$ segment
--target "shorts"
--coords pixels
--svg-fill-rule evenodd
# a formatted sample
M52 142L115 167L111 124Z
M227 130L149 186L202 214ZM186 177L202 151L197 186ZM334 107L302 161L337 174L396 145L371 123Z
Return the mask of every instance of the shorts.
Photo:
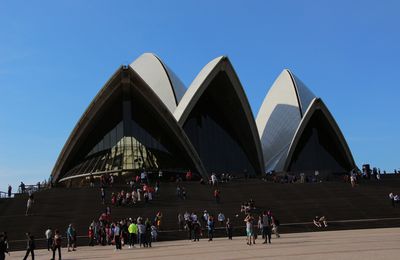
M249 237L253 236L253 232L250 230L246 230L246 233L248 237Z

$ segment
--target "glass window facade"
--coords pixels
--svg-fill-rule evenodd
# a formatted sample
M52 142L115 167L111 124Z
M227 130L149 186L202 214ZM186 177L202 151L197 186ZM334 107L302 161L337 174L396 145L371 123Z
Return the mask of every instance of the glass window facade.
M257 170L257 155L249 124L244 112L240 101L226 73L220 72L214 79L202 95L189 115L183 127L191 142L197 151L206 169L209 173L213 172L218 173L228 173L242 177L245 171L250 175L255 175Z
M190 169L195 172L190 158L187 157L185 152L178 139L165 123L161 117L149 103L137 93L135 93L133 85L127 94L121 91L115 94L113 98L103 107L103 111L99 112L100 115L92 121L92 128L82 144L77 147L77 151L74 157L68 164L64 173L61 178L91 173L112 172L121 172L125 173L144 168L149 171L153 170L157 171L162 170L165 172L184 172Z
M293 154L292 160L289 165L289 171L294 172L312 172L316 170L332 173L340 173L349 172L352 168L352 164L346 157L344 148L329 122L321 110L316 110L305 128L301 137Z

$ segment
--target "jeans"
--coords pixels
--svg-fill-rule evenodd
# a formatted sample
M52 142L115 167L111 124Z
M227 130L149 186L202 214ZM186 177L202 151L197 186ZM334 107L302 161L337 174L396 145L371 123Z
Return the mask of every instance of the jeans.
M265 243L266 242L268 241L270 244L271 240L271 227L267 226L264 226L263 229L263 235L265 239Z
M213 238L213 230L208 230L208 235L210 242Z
M26 260L29 255L30 254L31 254L32 260L36 259L35 258L34 253L34 249L27 249L27 251L25 257L24 256L23 260Z
M130 233L129 236L129 244L130 246L134 246L135 245L135 241L137 238L136 239L136 234L134 233Z
M59 245L55 245L53 248L53 258L52 259L54 260L55 258L55 253L58 248L58 250L59 259L61 259L61 246Z
M48 239L47 240L47 248L49 252L52 247L53 241L53 240L54 239L50 238Z
M116 249L122 249L121 243L120 236L115 236L115 241Z

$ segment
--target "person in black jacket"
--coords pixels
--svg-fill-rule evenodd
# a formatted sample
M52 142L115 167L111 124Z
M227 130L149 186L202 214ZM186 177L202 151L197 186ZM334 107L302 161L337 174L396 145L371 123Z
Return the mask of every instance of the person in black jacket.
M2 232L0 235L0 260L4 260L5 258L5 253L7 253L9 255L7 242L5 238L5 236Z
M34 236L32 235L28 232L27 234L26 232L27 242L27 251L25 257L22 259L26 260L29 255L30 253L31 255L31 259L34 260L35 256L34 258L35 243Z

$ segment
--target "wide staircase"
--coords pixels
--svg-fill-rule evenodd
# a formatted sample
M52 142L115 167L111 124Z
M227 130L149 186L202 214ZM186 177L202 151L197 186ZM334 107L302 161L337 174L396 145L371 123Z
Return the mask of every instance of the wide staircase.
M187 189L187 199L183 200L177 197L176 192L177 183L161 183L159 192L155 198L147 204L142 202L134 206L116 207L111 207L113 221L129 217L135 218L141 216L145 218L154 219L155 214L160 210L163 214L162 230L159 235L160 240L175 239L184 239L188 234L184 231L178 231L177 214L187 211L194 212L200 217L205 209L216 216L220 211L233 220L236 235L244 235L244 215L240 211L240 203L253 199L258 209L263 210L270 209L280 220L282 233L290 232L316 231L321 229L316 228L311 222L315 215L325 215L329 221L328 230L400 226L400 208L393 208L388 197L389 192L400 193L400 178L396 176L384 176L381 181L364 181L354 188L348 183L337 181L313 183L304 183L286 184L267 182L258 179L240 180L220 184L221 202L217 204L213 197L214 188L208 185L203 185L196 182L183 182L179 184ZM78 233L80 244L87 244L86 236L88 227L93 219L98 219L100 215L110 203L111 192L129 189L127 185L119 185L106 189L107 205L101 203L99 187L69 188L54 188L34 193L35 201L32 213L25 217L27 195L16 196L12 199L0 199L0 232L7 231L12 250L23 249L26 231L36 235L38 247L43 247L45 243L43 238L45 230L49 227L61 230L64 235L68 224L73 223ZM224 235L224 229L217 224L217 235Z

